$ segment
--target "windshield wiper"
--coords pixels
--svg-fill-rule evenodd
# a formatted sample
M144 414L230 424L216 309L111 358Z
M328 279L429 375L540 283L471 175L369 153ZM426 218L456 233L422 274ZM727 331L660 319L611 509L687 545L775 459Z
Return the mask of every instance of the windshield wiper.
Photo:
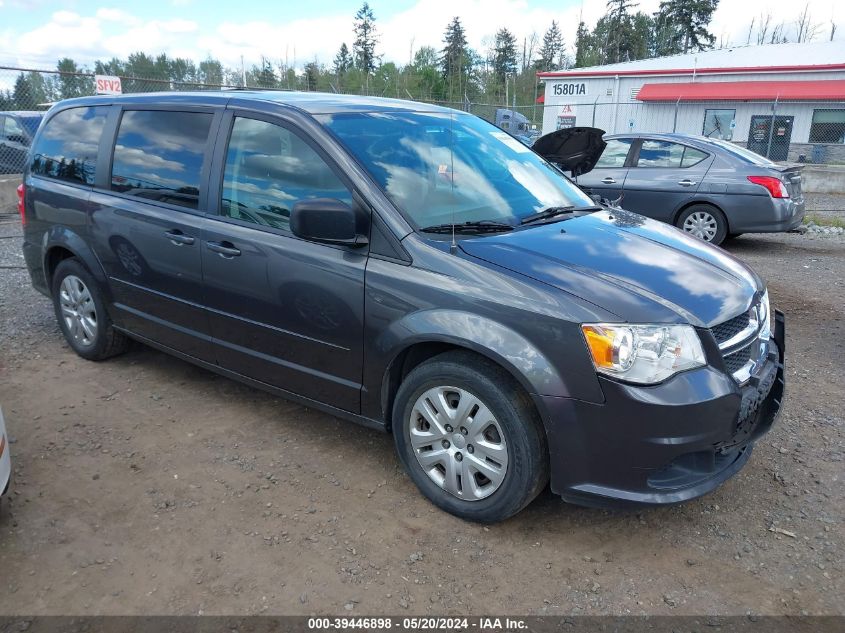
M468 221L454 224L448 223L441 224L425 227L420 230L424 232L437 233L450 233L454 230L455 233L488 233L510 231L514 229L514 226L507 223L491 220L482 220L478 221Z
M572 204L567 206L557 206L549 207L538 212L524 217L520 222L521 225L540 223L558 216L568 215L569 217L559 219L570 219L570 217L577 217L583 212L587 213L589 212L602 210L602 208L597 206L576 207Z

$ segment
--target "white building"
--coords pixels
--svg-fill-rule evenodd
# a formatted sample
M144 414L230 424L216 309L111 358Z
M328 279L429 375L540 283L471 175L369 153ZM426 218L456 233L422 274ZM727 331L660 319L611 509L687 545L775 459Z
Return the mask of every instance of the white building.
M677 132L709 135L731 140L777 160L845 161L845 41L748 46L538 74L545 85L545 94L538 100L544 103L543 133L570 126L594 126L611 133L636 132Z

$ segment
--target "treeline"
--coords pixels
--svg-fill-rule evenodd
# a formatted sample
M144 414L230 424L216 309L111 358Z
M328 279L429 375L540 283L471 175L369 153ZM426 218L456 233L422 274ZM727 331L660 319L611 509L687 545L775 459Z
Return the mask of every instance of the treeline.
M372 8L365 2L354 16L352 41L341 43L330 65L311 60L298 70L286 61L264 58L257 64L232 68L211 57L196 64L193 60L136 52L124 60L97 61L92 68L82 67L67 57L58 62L55 74L32 72L19 74L13 89L0 93L0 109L27 109L39 104L93 93L93 81L85 72L121 76L124 93L201 87L236 86L364 94L456 103L471 102L533 104L541 89L536 78L536 72L597 65L710 49L716 44L716 38L708 29L719 0L663 0L653 15L637 11L634 0L608 0L606 13L591 30L581 20L572 48L564 41L559 24L553 21L541 36L535 32L520 41L506 26L483 40L482 51L469 47L466 28L456 16L445 27L441 47L423 46L415 50L407 65L385 60L379 52L380 30ZM761 17L756 27L756 43L786 41L785 26L771 27L771 16ZM813 24L806 7L796 23L797 42L813 38L820 27ZM755 22L751 22L747 43L751 43ZM831 39L836 25L831 24Z

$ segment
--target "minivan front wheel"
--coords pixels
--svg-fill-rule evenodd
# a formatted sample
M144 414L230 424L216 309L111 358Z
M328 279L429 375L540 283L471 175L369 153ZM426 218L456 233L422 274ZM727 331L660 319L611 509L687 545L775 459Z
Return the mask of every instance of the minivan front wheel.
M438 356L419 366L409 373L398 390L393 412L393 430L396 449L409 475L421 492L440 508L465 519L482 522L494 522L506 519L525 507L545 487L549 476L548 451L542 425L531 400L507 372L482 357L466 352L450 352Z
M719 245L725 240L728 234L728 225L725 216L719 209L707 204L697 204L685 209L679 216L676 224L681 230L712 244Z
M53 275L52 290L56 317L66 341L77 354L89 360L101 360L123 352L128 347L128 339L114 328L107 312L101 291L92 276L81 262L75 258L69 258L60 262Z

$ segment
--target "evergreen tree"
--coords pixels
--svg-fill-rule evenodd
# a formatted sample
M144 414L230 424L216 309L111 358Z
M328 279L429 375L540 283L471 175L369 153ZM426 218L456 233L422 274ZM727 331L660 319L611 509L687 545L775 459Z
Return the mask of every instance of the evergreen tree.
M637 5L630 0L607 0L607 15L598 22L605 20L604 28L606 58L605 63L614 63L628 60L626 53L626 41L631 32L632 20L629 10Z
M356 68L368 75L375 71L378 60L374 50L378 40L374 14L368 3L365 2L356 14L354 26L355 40L353 44L354 59Z
M462 77L466 72L468 60L465 30L458 17L454 17L447 27L445 32L443 41L445 45L441 52L442 53L440 61L443 77L450 81L453 77Z
M316 91L319 77L320 75L320 68L316 60L306 64L304 68L305 84L305 89L308 91Z
M342 43L338 52L334 59L333 66L333 70L336 76L340 77L350 70L353 65L353 61L346 43Z
M551 25L544 35L536 66L539 71L546 72L553 70L557 70L561 64L564 45L561 32L556 21L553 20Z
M516 38L507 28L503 28L496 32L494 40L492 65L494 74L499 81L504 82L508 73L515 73L517 66Z
M656 54L662 55L705 50L712 48L716 39L714 35L709 32L707 28L718 5L718 0L662 0L658 12L654 15L655 23Z
M91 81L86 77L80 76L81 70L77 65L75 61L66 57L58 61L56 70L60 73L58 77L58 91L60 99L65 99L82 96L91 93L90 86Z
M591 33L587 28L584 22L580 20L576 33L576 39L575 46L576 50L575 59L575 67L584 67L592 65L590 58L592 51Z
M273 88L277 87L278 79L269 60L262 57L260 68L253 67L252 72L254 82L257 87L268 88Z
M224 70L221 62L215 59L210 57L199 63L197 74L198 81L206 85L219 85L223 84L224 74Z

